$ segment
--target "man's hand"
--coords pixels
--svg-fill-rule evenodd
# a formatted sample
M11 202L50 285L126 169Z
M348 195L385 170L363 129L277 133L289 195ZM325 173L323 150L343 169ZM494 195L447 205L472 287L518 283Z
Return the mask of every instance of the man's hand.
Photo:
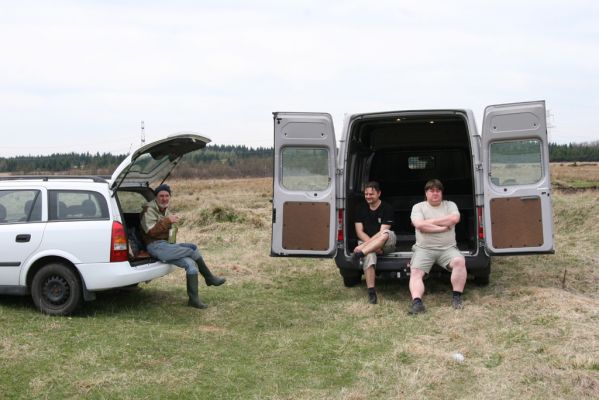
M178 223L180 221L180 217L178 215L172 214L167 217L171 223L171 224Z

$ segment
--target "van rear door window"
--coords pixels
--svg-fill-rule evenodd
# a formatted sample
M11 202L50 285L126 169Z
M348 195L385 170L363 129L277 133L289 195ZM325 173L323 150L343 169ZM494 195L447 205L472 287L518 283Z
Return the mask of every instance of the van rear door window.
M541 156L541 141L534 139L519 140L490 143L490 166L491 182L497 186L520 185L526 185L538 182L543 178L543 166Z
M320 148L292 147L285 147L281 153L281 185L288 190L322 191L328 188L330 183L330 174L328 160L328 149Z

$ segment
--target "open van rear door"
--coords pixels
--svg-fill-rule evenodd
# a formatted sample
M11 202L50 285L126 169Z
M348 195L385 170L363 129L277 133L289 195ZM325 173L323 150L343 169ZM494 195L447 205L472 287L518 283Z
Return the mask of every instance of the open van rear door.
M486 245L489 253L496 255L546 253L554 253L552 210L546 114L544 101L528 102L490 106L485 109L482 133L482 145L484 181L484 213Z
M274 112L274 164L271 256L310 256L333 257L336 251L336 175L336 143L331 115L323 113L302 113Z

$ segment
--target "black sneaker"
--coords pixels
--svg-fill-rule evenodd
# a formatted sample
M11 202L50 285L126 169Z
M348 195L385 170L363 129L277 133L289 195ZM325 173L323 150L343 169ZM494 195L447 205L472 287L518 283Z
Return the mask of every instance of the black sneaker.
M426 309L422 301L417 301L419 302L413 302L408 312L408 313L412 315L421 314L425 312L427 310Z
M368 293L368 303L371 304L377 304L378 300L377 297L377 293L373 291Z
M462 301L461 296L453 296L452 299L452 308L456 310L460 310L464 308Z
M358 261L364 257L365 256L363 252L360 251L352 253L352 260L357 261Z

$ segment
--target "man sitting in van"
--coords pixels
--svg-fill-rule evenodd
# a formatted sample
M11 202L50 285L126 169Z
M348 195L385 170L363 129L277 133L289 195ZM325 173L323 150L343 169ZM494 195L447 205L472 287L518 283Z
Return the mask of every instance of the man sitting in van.
M387 203L380 200L381 192L378 182L371 181L366 184L364 190L364 196L367 204L361 204L356 216L355 224L355 228L358 239L358 246L355 247L353 257L357 259L363 258L363 268L368 290L368 300L370 304L377 304L377 295L375 287L375 268L377 261L377 254L385 254L394 251L396 242L396 235L391 229L393 222L394 215L393 208Z
M455 226L460 220L460 214L455 203L451 201L443 200L443 184L437 179L432 179L426 183L424 188L426 200L413 206L411 214L411 221L415 228L416 242L413 248L413 254L410 265L411 272L409 286L412 298L412 304L409 311L410 314L418 314L426 311L422 299L425 289L423 281L424 276L430 272L434 263L451 272L451 281L453 289L452 305L455 310L463 308L461 296L465 286L467 275L464 256L458 250L455 237Z
M213 275L205 263L201 254L196 245L189 243L173 243L169 243L169 230L180 221L179 216L171 213L169 209L171 194L171 188L166 184L161 184L155 190L155 199L145 204L143 208L141 222L144 240L147 246L148 253L161 261L173 264L185 269L186 273L187 292L189 298L188 305L195 308L207 308L206 304L201 301L198 292L198 272L203 276L207 285L218 286L224 284L227 279Z

